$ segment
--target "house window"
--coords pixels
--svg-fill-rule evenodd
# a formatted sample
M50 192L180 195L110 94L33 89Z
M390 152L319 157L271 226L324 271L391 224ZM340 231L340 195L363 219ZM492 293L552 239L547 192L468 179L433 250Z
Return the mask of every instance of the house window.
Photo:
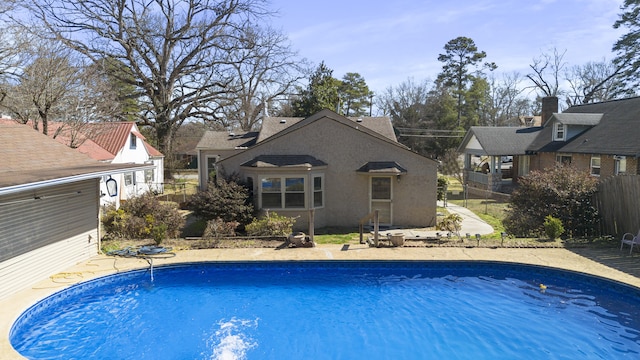
M282 177L266 177L260 179L260 193L261 207L271 209L303 209L307 207L309 202L307 200L309 194L305 184L306 176L284 176ZM319 176L313 176L313 207L323 207L324 198L323 177Z
M316 207L322 207L323 205L323 193L324 195L323 186L323 178L320 176L315 176L313 179L313 194L314 202L313 206Z
M571 155L567 155L560 154L556 155L556 162L557 162L563 165L570 165L572 160L572 159Z
M554 141L564 141L565 139L566 132L565 125L561 123L557 122L554 125Z
M150 183L154 182L154 171L150 169L151 170L145 170L144 173L145 177L145 181L146 183Z
M282 208L282 197L281 178L262 178L261 181L261 192L262 208Z
M373 177L372 180L371 195L371 199L376 200L384 199L387 200L391 199L391 177Z
M127 186L135 184L135 173L131 172L132 173L125 173L124 176L124 182Z
M214 156L210 157L206 157L207 180L207 182L212 182L216 180L216 163L218 158L217 156Z
M601 159L599 155L595 155L591 157L590 167L591 169L591 175L595 176L599 176L600 174L600 169Z
M130 148L132 149L136 149L137 143L137 138L135 134L133 133L131 133L130 136Z
M285 198L285 208L305 208L305 199L304 178L285 178L285 190L284 194Z
M615 162L615 173L616 175L625 174L627 173L627 166L626 157L624 156L614 156Z

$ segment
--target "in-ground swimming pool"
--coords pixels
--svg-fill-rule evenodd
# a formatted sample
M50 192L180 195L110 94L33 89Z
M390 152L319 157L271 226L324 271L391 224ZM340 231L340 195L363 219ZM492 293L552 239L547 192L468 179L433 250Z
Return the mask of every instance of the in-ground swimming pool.
M330 261L326 262L285 262L211 263L155 268L153 282L148 271L134 271L105 277L79 284L46 298L23 313L12 327L9 341L24 357L35 359L423 359L427 358L512 359L638 358L640 354L640 289L595 277L534 266L486 262L350 262Z

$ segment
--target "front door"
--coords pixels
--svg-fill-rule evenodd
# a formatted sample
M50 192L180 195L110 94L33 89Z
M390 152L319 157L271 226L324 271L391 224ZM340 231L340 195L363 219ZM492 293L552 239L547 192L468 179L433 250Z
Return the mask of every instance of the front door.
M392 177L388 176L384 177L371 177L370 186L370 211L379 210L379 221L381 225L392 225Z

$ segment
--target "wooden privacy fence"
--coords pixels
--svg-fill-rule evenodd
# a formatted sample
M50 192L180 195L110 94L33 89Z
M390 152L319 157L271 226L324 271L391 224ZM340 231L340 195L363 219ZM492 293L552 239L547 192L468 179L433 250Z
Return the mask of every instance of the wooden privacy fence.
M597 192L594 197L594 202L598 209L602 220L601 225L603 234L608 234L620 237L625 233L629 232L636 235L640 229L640 175L618 175L603 180L599 183Z

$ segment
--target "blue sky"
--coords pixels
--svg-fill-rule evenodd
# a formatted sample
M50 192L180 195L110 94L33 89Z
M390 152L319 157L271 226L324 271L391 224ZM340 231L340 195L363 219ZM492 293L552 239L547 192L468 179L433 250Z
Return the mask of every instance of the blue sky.
M399 0L392 1L366 0L326 0L322 1L270 0L270 7L279 12L272 25L287 34L293 48L315 65L324 60L337 79L349 72L356 72L363 76L372 91L382 93L388 86L396 86L409 78L419 81L435 79L442 66L437 60L447 42L459 36L472 38L479 49L487 53L487 60L498 64L497 74L518 71L523 76L529 73L532 59L553 48L566 52L564 59L568 65L581 65L587 62L614 58L610 48L626 29L613 29L612 25L618 18L623 0Z

